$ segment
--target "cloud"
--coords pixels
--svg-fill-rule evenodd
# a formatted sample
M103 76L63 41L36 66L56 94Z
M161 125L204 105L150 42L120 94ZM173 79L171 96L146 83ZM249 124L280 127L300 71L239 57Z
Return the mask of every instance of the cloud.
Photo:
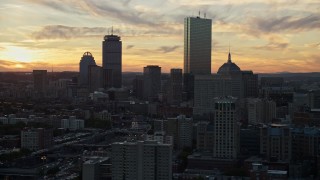
M181 47L177 45L173 46L162 46L157 50L162 52L165 53L169 53L174 51L178 49L179 48Z
M47 25L49 26L45 26L39 31L33 32L31 35L33 38L38 40L45 39L61 39L80 38L85 37L102 36L103 33L107 32L107 29L102 27L73 27L61 25Z
M22 62L11 60L1 60L0 58L0 71L22 72L30 72L35 69L43 69L45 70L49 68L53 67L54 71L56 69L58 69L58 71L78 71L78 69L79 65L77 63L73 64L69 63L63 64L51 64L44 62L39 62L41 61L35 62Z
M130 49L134 47L134 45L128 45L126 48L126 49Z
M260 18L253 18L249 24L251 24L252 28L255 28L265 33L287 32L298 32L307 30L311 30L320 29L320 14L314 14L304 17L298 18L291 16L286 16L279 18L272 18L268 17Z

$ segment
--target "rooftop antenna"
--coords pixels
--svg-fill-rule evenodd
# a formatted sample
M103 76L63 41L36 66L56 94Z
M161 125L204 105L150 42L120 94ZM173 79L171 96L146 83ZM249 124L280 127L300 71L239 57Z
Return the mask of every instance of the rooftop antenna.
M204 13L204 18L206 18L206 13Z
M113 35L113 27L112 25L111 35Z
M200 9L199 11L199 18L200 16Z
M229 62L231 63L231 59L230 46L230 41L229 43L229 48L228 61Z

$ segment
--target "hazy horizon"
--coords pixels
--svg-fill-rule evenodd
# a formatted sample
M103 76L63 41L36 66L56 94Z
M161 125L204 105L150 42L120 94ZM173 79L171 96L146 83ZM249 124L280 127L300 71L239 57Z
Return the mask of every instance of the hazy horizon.
M232 59L242 70L251 70L255 73L308 72L318 72L320 65L320 39L315 37L320 37L320 2L316 0L296 1L291 2L282 0L272 1L252 0L238 1L234 0L226 2L221 1L199 0L195 1L187 0L156 0L151 2L124 0L115 1L83 0L78 1L70 0L61 1L39 0L4 0L1 7L0 18L0 71L26 71L30 72L34 69L44 69L58 71L79 71L79 62L84 52L88 51L92 53L98 66L102 64L102 43L104 35L110 33L113 25L114 33L120 35L123 43L122 64L124 72L141 72L146 65L160 65L163 72L168 72L172 68L183 68L183 21L185 17L198 15L199 11L202 18L206 12L206 17L212 19L212 73L216 73L218 68L227 61L229 42L231 47Z

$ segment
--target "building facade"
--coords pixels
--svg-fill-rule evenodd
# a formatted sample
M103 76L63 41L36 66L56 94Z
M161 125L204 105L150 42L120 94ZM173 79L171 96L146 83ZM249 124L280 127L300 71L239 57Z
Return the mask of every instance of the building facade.
M162 144L155 141L140 141L136 142L118 142L112 144L112 180L134 179L139 180L148 179L152 179L165 180L172 179L172 145L168 144Z
M237 117L238 109L237 98L231 97L230 96L225 98L216 98L214 102L215 113L214 126L214 138L213 153L213 157L221 159L235 159L238 157L239 149L239 134L240 128L239 130L240 125L239 125Z

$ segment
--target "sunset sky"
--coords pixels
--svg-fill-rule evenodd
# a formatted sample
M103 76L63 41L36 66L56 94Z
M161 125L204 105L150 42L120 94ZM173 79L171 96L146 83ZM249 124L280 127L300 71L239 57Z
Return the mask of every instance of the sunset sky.
M197 16L200 9L201 17L206 12L206 17L212 19L212 72L216 73L217 69L227 60L229 42L231 47L232 59L243 70L252 70L257 73L268 72L320 72L320 0L315 0L1 0L0 11L0 71L30 71L34 69L44 69L58 71L79 71L79 62L84 52L88 51L92 53L98 66L102 64L102 39L114 26L114 34L120 34L123 45L123 57L122 61L123 71L142 71L144 65L160 65L163 72L168 72L170 68L183 68L183 18L189 16Z

